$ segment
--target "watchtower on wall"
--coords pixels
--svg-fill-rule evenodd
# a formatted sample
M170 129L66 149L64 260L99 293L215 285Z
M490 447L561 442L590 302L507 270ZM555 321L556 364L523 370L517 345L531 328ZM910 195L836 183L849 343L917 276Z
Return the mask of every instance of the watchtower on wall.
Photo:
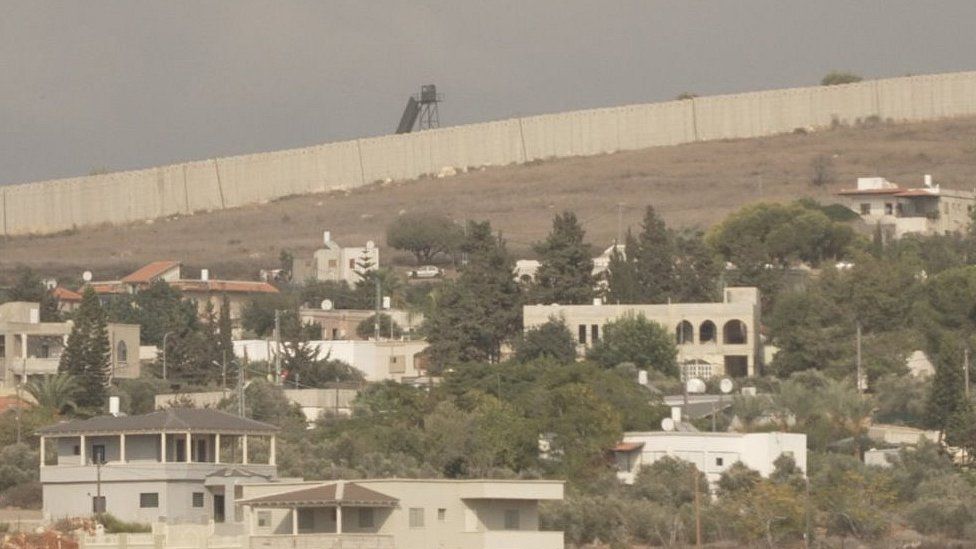
M439 120L438 103L443 101L443 95L438 93L434 84L421 85L421 92L409 98L396 131L397 134L410 133L416 125L418 131L439 127Z

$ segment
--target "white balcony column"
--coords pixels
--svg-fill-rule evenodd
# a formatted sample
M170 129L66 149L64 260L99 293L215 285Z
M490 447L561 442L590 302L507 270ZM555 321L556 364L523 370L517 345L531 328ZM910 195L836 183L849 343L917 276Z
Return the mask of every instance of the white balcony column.
M214 462L220 464L220 433L216 433L214 441Z
M45 441L47 440L42 435L39 439L39 448L40 462L39 467L45 467L45 456L46 458L45 449L45 445L46 447Z
M241 464L248 464L248 437L245 433L242 437L242 455Z
M341 535L343 533L342 528L342 508L341 504L337 504L336 509L336 531L337 535Z
M293 507L292 510L292 535L298 535L298 507Z
M270 438L269 465L276 465L276 436L272 435Z
M192 452L191 437L191 433L187 432L185 435L185 463L191 463Z
M28 335L25 333L21 335L21 344L22 342L21 351L21 359L28 359Z
M164 431L161 435L161 447L160 462L166 464L167 460L166 433Z
M81 465L87 465L87 458L86 439L86 435L80 435L80 442L79 446L80 450L80 457Z
M126 451L126 435L123 433L119 435L120 437L120 460L123 464L127 462Z

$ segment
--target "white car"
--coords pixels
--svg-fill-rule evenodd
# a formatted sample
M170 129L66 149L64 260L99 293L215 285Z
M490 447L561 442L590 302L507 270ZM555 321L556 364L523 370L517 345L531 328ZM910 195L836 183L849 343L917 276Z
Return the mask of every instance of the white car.
M425 265L418 268L410 273L411 277L416 278L435 278L441 276L442 272L441 269L436 266L430 265Z

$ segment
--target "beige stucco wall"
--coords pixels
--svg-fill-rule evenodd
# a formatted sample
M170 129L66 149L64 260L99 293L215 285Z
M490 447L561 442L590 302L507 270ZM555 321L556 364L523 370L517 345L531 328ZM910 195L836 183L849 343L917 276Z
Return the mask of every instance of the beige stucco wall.
M707 140L761 136L789 132L799 127L827 127L835 120L848 123L871 116L898 121L915 121L976 114L976 71L878 80L838 86L795 88L551 114L319 145L297 149L191 162L148 169L0 187L0 235L47 233L103 223L120 223L260 203L284 196L355 187L384 179L401 180L439 172L444 167L461 168L519 163L544 158L590 155Z

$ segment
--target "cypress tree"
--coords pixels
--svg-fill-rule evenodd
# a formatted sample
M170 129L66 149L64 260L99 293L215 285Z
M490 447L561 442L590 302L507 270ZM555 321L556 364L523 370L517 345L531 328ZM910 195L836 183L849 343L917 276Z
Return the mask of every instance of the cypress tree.
M967 410L968 404L965 396L964 377L961 366L963 358L957 347L943 340L939 346L939 353L936 358L936 369L926 406L926 417L930 427L937 429L941 432L945 431L954 415Z
M664 222L656 213L652 206L647 206L642 225L642 230L638 237L638 246L636 250L627 249L628 257L633 253L637 268L637 279L640 290L640 301L646 303L664 303L670 296L673 291L674 267L674 245L670 234Z
M93 288L89 287L84 292L81 304L75 316L74 324L68 337L66 347L62 353L59 364L59 373L65 373L75 376L84 390L78 399L79 406L91 409L99 409L105 405L110 373L110 345L107 332L107 316L98 299Z
M532 300L537 303L584 304L591 302L594 293L593 264L590 246L583 242L585 233L574 213L567 211L555 216L552 229L546 240L534 246L535 251L540 257L541 261L531 292Z
M638 282L636 258L636 252L639 246L629 228L625 240L624 249L621 253L616 246L611 254L607 275L608 280L607 297L611 303L633 304L641 302L641 290Z

